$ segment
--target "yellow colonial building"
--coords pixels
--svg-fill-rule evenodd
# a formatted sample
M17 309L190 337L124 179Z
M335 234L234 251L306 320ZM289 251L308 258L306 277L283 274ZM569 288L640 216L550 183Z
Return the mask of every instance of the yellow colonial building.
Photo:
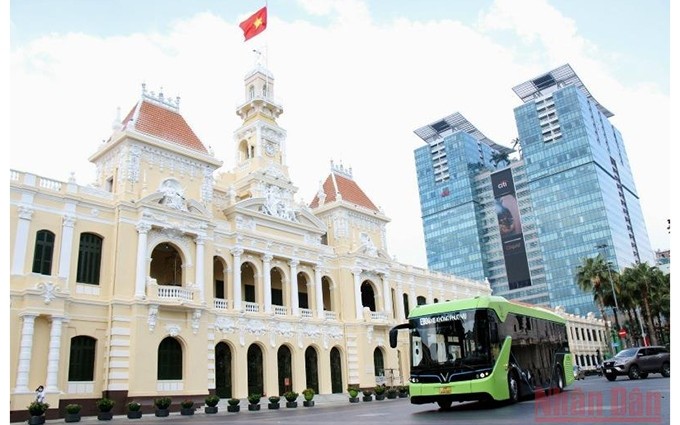
M350 170L331 164L331 171L309 206L294 201L297 188L290 179L286 163L286 132L276 122L283 110L274 97L274 77L260 64L245 76L245 100L236 110L243 123L234 133L235 168L221 171L222 162L206 149L179 112L179 101L143 89L141 98L90 158L98 170L93 185L55 181L29 172L10 170L10 406L12 420L25 419L37 385L46 386L49 418L63 417L66 403L83 403L83 414L95 413L94 400L107 396L117 401L114 412L123 414L126 402L135 399L150 408L152 398L167 394L176 408L185 397L201 401L209 393L245 399L250 393L276 395L309 387L321 394L345 392L348 385L401 384L408 373L408 344L397 350L389 349L388 329L404 321L410 306L491 293L488 284L429 271L393 261L386 248L386 226L389 220L354 181Z

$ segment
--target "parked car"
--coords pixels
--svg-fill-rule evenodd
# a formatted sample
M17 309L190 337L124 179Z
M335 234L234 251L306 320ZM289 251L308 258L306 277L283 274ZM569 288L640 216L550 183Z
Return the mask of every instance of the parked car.
M578 365L573 365L573 369L574 379L576 380L580 380L585 379L585 371Z
M646 379L649 373L659 373L665 377L670 377L670 353L665 347L659 346L650 346L646 347L635 347L625 349L619 352L612 358L603 362L604 376L610 381L614 381L618 376L627 375L632 381L639 378Z

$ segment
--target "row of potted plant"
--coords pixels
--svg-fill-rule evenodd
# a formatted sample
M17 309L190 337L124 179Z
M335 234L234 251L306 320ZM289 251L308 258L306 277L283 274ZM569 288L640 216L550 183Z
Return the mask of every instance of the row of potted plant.
M360 391L363 395L363 401L368 402L373 400L373 396L375 393L375 400L382 400L386 397L389 399L394 399L398 397L403 398L408 397L408 386L401 386L388 388L382 385L378 385L372 389L369 388L361 390L359 388L352 386L348 387L349 399L350 403L358 403L359 399L358 395Z
M31 418L28 424L43 424L45 420L44 415L50 404L34 401L28 407ZM98 412L97 419L102 420L112 420L112 410L116 401L105 397L96 401ZM169 415L169 409L172 403L172 399L168 397L154 398L155 416L160 417L165 417ZM78 404L68 404L65 408L65 422L79 422L82 405ZM205 413L210 414L217 413L220 399L217 395L210 395L205 398ZM136 401L127 402L127 418L132 419L142 418L141 404ZM180 402L181 410L181 415L194 415L194 400L186 399ZM286 407L291 408L297 407L298 392L288 391L282 395L286 400ZM251 394L248 398L250 411L260 410L261 394ZM302 391L304 399L304 406L309 407L313 406L315 392L311 387ZM227 411L237 413L240 409L240 399L232 398L228 400ZM277 396L269 396L268 409L278 409L281 397Z

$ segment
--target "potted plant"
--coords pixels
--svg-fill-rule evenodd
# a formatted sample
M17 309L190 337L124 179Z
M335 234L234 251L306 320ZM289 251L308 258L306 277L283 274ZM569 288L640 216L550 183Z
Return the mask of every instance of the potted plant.
M81 418L80 413L82 406L79 404L73 403L75 404L69 404L65 406L66 415L65 416L65 422L80 422Z
M154 400L154 405L156 409L155 414L156 417L165 417L169 416L169 408L172 402L171 398L167 397L159 397Z
M100 420L111 420L113 415L111 411L115 403L114 400L104 397L96 401L96 405L99 412L97 418Z
M256 411L260 410L260 404L261 394L257 393L253 393L248 396L248 403L249 401L248 410L251 411Z
M310 407L314 406L314 404L313 397L314 399L315 391L311 388L306 388L306 389L302 391L305 400L303 401L303 405L306 407Z
M228 400L228 404L227 408L228 412L239 412L240 410L240 399L235 398L231 398Z
M349 397L349 402L352 403L357 403L359 402L359 398L358 397L359 391L358 389L353 387L349 387L348 389Z
M193 415L194 413L194 401L189 399L185 399L180 403L181 409L180 411L181 415Z
M362 389L363 396L362 400L365 402L369 402L373 400L372 396L373 392L371 389L364 389L363 391Z
M218 412L218 408L217 404L219 403L220 397L216 395L210 395L205 398L205 402L206 406L204 410L206 414L214 414Z
M140 419L142 416L141 405L140 403L135 401L130 401L132 402L127 403L127 415L128 419Z
M49 407L48 403L33 401L27 408L31 416L28 423L32 425L37 425L45 423L45 419L44 415L46 411Z
M297 392L291 391L287 391L289 392L284 393L284 397L287 400L286 405L287 408L296 408L297 406L297 401L296 401L299 394Z
M280 405L280 397L278 396L271 396L267 399L269 400L268 409L275 410L275 409L279 409Z
M386 393L388 399L396 399L398 394L398 392L396 388L392 387L388 389Z
M398 397L401 398L407 398L409 393L409 387L405 385L403 385L398 388Z
M374 388L375 398L377 400L384 400L385 396L386 387L382 385L378 385Z

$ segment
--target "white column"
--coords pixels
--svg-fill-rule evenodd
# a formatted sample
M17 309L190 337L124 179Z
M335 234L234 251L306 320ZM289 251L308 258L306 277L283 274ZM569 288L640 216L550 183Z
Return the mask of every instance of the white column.
M199 234L196 238L196 263L195 276L196 284L198 288L199 292L199 298L201 303L205 303L205 276L204 267L205 261L204 257L205 237Z
M291 308L293 316L299 316L299 305L298 288L297 271L297 267L299 263L298 259L289 261L290 269L290 280L291 302Z
M241 256L243 253L243 249L239 248L235 248L231 250L233 257L233 284L232 282L233 290L233 306L234 310L240 311L242 302L241 285Z
M62 328L63 318L54 316L53 315L52 320L48 357L47 372L47 378L45 387L47 392L58 392L58 381L59 363Z
M138 241L136 265L136 273L135 296L137 298L145 299L147 267L147 232L151 229L151 225L144 222L142 222L137 225L138 237Z
M263 264L263 270L264 302L264 313L271 313L272 309L271 284L271 261L274 257L270 254L266 254L262 256Z
M397 312L397 318L403 321L407 318L406 317L404 309L403 294L403 287L401 283L400 281L397 285L397 293L396 300L397 306L396 304Z
M351 270L354 276L354 288L355 304L356 320L363 320L363 307L361 297L361 275L362 269L356 268Z
M16 374L16 380L15 393L30 392L28 385L30 367L34 332L34 323L37 316L36 314L24 314L22 316L23 322L18 363Z
M392 305L391 290L390 285L388 281L388 273L382 274L383 288L384 310L388 317L392 317Z
M32 219L33 209L29 207L20 205L17 209L18 211L18 220L16 234L13 257L12 272L13 275L20 275L24 274L24 268L26 260L26 255L29 232L31 217Z
M325 318L324 311L323 301L322 282L322 268L318 266L314 268L315 274L315 289L316 301L317 317L322 319Z
M76 221L74 216L68 214L63 216L62 231L62 237L60 251L59 272L58 276L64 279L64 289L68 288L71 261L73 246L73 238L75 221Z
M427 302L428 304L432 304L434 302L433 291L432 287L431 282L428 281L427 284L428 288L427 297Z
M417 305L417 297L415 291L415 285L412 279L409 283L409 290L408 294L409 302L409 309L414 309Z

